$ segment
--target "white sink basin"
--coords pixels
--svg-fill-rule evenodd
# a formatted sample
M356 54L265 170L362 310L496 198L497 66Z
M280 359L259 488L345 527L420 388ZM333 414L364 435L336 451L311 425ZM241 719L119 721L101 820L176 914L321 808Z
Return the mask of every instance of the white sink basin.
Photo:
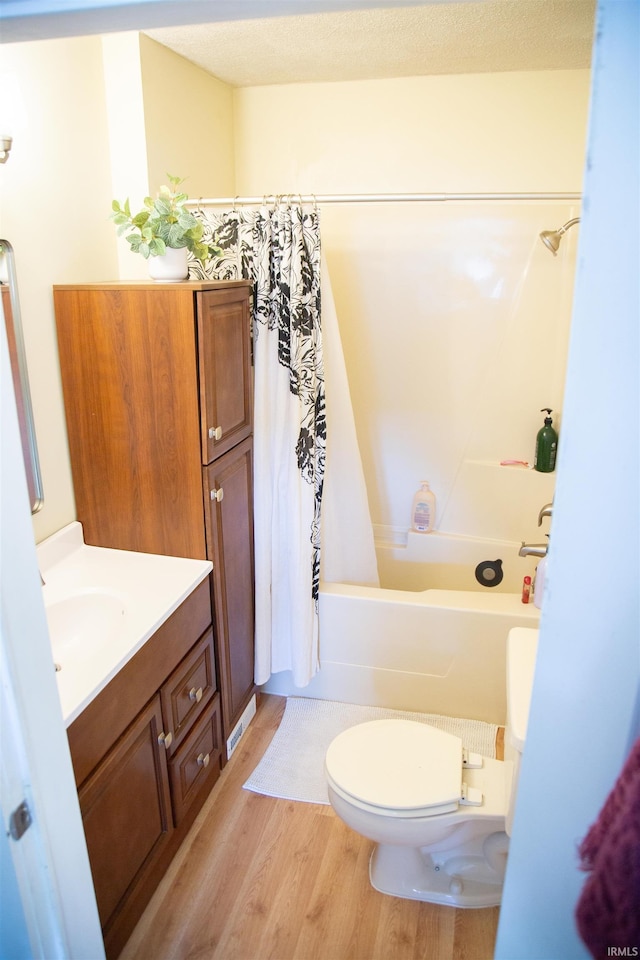
M162 556L91 546L84 543L81 523L74 522L37 546L39 568L44 581L43 596L63 716L67 727L135 654L211 571L211 561Z
M125 626L126 608L126 600L116 593L99 590L85 590L45 606L53 655L58 669L62 669L72 657L75 663L95 656L99 647L113 642Z

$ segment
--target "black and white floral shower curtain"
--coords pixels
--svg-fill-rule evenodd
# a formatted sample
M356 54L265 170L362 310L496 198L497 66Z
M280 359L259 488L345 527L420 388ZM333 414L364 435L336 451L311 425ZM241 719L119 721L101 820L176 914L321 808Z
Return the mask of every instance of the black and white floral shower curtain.
M250 279L254 284L254 311L253 324L255 381L254 414L254 501L256 601L256 683L265 683L272 673L290 669L295 685L305 686L318 669L318 597L320 570L320 522L326 447L325 397L320 310L320 281L321 273L319 219L317 209L305 211L302 206L279 203L273 208L245 209L219 213L207 208L196 213L205 226L205 239L222 248L222 254L203 265L190 260L191 279Z

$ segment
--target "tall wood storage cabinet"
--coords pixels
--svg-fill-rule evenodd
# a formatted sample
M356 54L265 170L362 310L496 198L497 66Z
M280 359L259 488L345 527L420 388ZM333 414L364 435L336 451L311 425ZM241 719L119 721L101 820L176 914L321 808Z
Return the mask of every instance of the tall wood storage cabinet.
M246 281L184 283L146 283L67 285L53 287L60 359L77 512L88 544L136 551L213 560L214 567L211 583L224 738L228 738L254 692L253 524L252 507L252 377L250 323L251 284Z

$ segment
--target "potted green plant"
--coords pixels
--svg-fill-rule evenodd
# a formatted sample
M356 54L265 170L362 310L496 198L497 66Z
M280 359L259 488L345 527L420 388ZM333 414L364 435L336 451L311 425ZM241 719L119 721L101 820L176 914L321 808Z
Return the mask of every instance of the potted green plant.
M156 198L146 197L142 211L132 215L128 197L123 206L117 200L113 200L111 218L117 226L119 236L131 231L125 238L130 245L131 250L150 260L149 273L155 279L185 279L188 275L187 250L203 263L214 255L221 253L220 249L203 241L203 224L184 206L189 197L178 189L183 180L167 174L170 186L162 185Z

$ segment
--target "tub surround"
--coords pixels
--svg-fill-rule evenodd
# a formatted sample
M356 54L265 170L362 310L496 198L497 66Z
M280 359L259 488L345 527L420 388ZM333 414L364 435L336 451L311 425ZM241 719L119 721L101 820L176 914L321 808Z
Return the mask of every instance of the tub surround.
M62 668L56 673L64 721L67 727L134 656L211 571L211 561L178 558L89 546L84 543L82 524L75 521L37 546L37 554L41 575L44 580L43 597L52 635L52 657ZM83 624L93 629L92 601L95 606L95 624L108 622L104 630L93 630L85 637L78 636ZM62 646L67 616L67 635L74 634L73 645Z

